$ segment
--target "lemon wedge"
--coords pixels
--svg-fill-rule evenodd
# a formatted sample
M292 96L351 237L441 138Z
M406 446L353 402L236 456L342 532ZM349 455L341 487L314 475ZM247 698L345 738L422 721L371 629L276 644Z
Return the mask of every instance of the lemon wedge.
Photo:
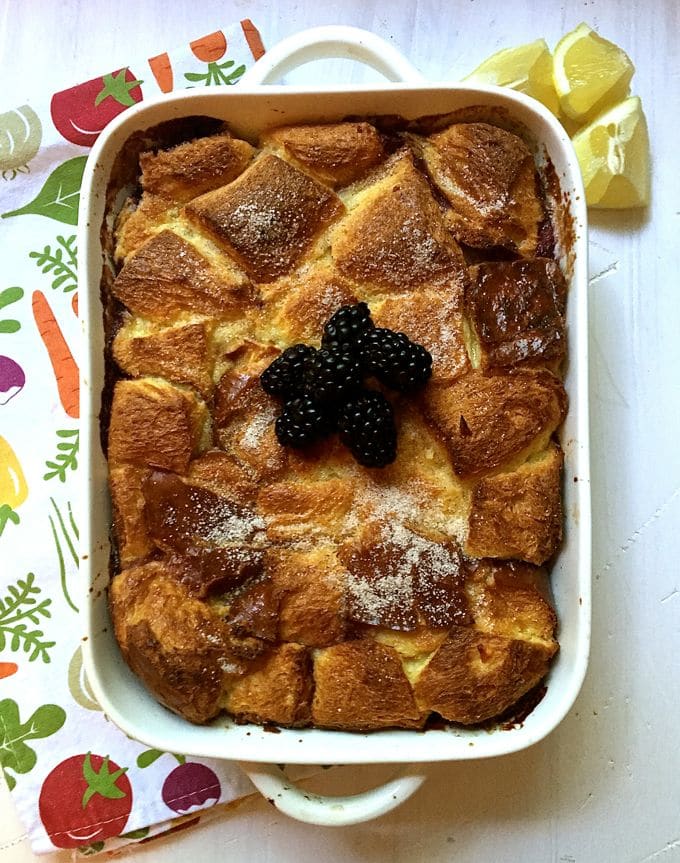
M520 91L540 101L553 113L557 113L559 102L553 83L553 65L550 51L544 38L519 46L498 51L483 62L463 80L468 82L504 86Z
M650 180L649 142L646 120L639 97L633 96L622 101L603 113L576 134L572 140L583 175L587 205L598 208L622 208L646 206L649 202Z
M629 56L615 44L601 37L586 24L582 23L564 36L556 46L553 61L553 77L562 112L573 120L586 121L607 107L620 101L628 95L630 82L635 70Z

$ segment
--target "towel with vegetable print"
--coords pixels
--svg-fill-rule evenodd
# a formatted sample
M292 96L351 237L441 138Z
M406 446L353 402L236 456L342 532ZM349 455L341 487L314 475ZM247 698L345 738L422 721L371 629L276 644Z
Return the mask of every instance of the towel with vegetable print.
M75 481L79 467L77 222L80 184L88 151L110 119L145 98L178 88L236 84L246 68L264 51L256 28L247 20L191 43L54 94L44 107L24 105L0 114L0 240L4 254L0 282L0 764L36 853L74 847L87 855L153 836L206 817L206 808L240 799L254 789L234 765L151 750L120 732L101 711L83 672L78 615L78 510Z

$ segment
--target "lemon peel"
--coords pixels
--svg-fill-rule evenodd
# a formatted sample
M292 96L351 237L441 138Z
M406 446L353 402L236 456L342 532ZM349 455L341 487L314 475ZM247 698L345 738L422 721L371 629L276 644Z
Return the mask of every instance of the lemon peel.
M532 42L498 51L483 62L462 80L473 83L505 86L526 94L540 101L553 113L557 113L559 102L553 83L553 66L551 53L545 39L538 39Z

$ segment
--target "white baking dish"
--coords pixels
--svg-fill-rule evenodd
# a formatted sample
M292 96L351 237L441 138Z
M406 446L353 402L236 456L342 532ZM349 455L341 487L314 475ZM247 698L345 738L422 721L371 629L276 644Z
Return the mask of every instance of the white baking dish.
M91 683L105 711L126 733L158 749L242 761L256 785L286 813L313 823L342 824L365 820L390 809L415 790L423 779L422 763L498 756L522 749L545 737L566 715L580 690L588 659L590 624L590 503L588 445L587 256L585 201L580 173L571 144L562 127L542 105L522 95L499 88L427 83L400 54L377 37L353 28L328 27L302 33L271 49L235 87L181 92L135 106L111 123L93 147L83 178L79 230L81 308L83 335L81 394L84 500L81 537L86 667ZM568 306L569 360L565 383L570 399L570 409L561 434L565 456L564 491L565 539L551 575L559 622L560 650L549 673L546 695L522 723L506 730L466 730L460 728L422 732L394 730L362 734L310 729L282 730L277 735L223 718L206 727L193 726L159 705L123 662L108 617L106 590L109 574L109 506L105 462L99 442L99 414L104 375L102 311L99 295L103 256L100 234L110 174L115 156L132 133L170 119L199 114L224 119L235 134L253 139L264 128L287 123L338 120L348 115L398 114L406 118L444 113L480 105L492 115L500 109L524 126L538 144L537 157L551 160L560 184L561 224L571 224L573 231L563 238L563 263L571 285ZM382 763L410 763L397 780L353 798L320 798L297 791L274 764ZM356 87L298 88L261 85L301 63L327 56L353 58L369 64L397 83Z

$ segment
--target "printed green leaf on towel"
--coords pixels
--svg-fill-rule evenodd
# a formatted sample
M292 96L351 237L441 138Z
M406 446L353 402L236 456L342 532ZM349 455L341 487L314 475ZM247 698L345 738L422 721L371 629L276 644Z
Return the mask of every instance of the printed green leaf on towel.
M133 97L130 91L138 87L144 82L137 79L128 80L129 69L125 68L115 73L106 74L102 78L103 87L94 100L94 106L97 107L104 100L109 97L122 106L126 107L130 107L136 104L138 100Z
M76 234L66 238L60 235L57 236L55 246L46 245L42 251L33 251L29 253L29 257L35 260L36 264L41 270L43 274L51 274L52 280L51 288L55 290L61 289L65 294L77 290L77 259Z
M138 768L143 769L151 765L163 755L168 754L170 755L181 765L186 762L186 758L184 755L173 753L167 753L163 751L155 749L148 749L138 755L136 762Z
M45 738L55 733L63 726L66 716L65 711L57 705L47 704L40 706L25 723L21 723L18 704L10 698L0 701L0 766L11 791L16 785L15 774L25 774L31 771L37 762L36 752L27 745L26 740Z
M9 522L17 526L20 522L20 516L7 504L0 504L0 537Z
M61 164L49 175L37 197L21 208L2 214L1 218L7 218L20 215L31 214L41 215L73 226L77 225L80 190L86 160L86 156L77 156Z
M201 83L205 86L218 85L226 84L227 85L235 84L246 71L246 67L241 65L229 72L225 71L235 65L234 60L228 60L223 63L211 62L207 64L207 72L203 73L188 72L183 74L186 80L193 83Z
M29 663L40 657L46 664L50 662L49 650L56 642L45 640L43 630L29 627L29 623L36 627L41 623L40 617L51 618L49 607L53 601L47 598L37 602L41 589L35 585L35 577L33 573L28 573L25 579L18 579L16 583L8 585L8 593L4 598L0 598L0 652L6 648L14 652L22 650L29 655Z
M120 834L120 839L131 839L135 840L144 838L148 835L150 828L148 827L143 827L124 833Z
M78 466L79 442L79 429L65 429L63 430L57 430L56 434L60 440L57 444L57 453L54 460L46 460L45 465L49 470L42 476L46 481L57 477L63 484L66 480L68 471L75 471Z
M93 856L100 853L104 848L106 843L103 841L97 841L87 845L83 846L79 846L76 850L80 855L85 856Z
M18 301L24 296L24 292L21 287L13 286L0 291L0 310ZM9 334L17 332L21 327L20 321L13 319L4 319L0 318L0 333Z
M78 613L79 609L72 600L67 587L67 567L66 562L68 554L76 568L80 565L76 546L79 539L79 531L72 510L70 502L66 503L67 517L62 513L54 499L50 498L55 517L50 514L49 519L51 530L57 553L60 577L60 583L65 600L72 610Z

